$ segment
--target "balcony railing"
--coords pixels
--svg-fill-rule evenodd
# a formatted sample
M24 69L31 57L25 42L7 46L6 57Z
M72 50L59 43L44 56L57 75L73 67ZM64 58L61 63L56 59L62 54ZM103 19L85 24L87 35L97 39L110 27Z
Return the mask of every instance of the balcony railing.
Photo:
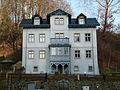
M50 41L51 44L60 44L64 45L65 44L69 44L69 38L51 38Z

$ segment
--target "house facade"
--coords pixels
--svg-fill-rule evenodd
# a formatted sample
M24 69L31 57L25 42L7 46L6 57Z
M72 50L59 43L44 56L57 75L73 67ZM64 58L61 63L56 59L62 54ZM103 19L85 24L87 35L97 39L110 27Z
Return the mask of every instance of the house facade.
M83 14L82 13L76 18L71 18L71 15L68 13L59 9L57 10L52 12L48 14L46 19L42 19L42 17L37 14L36 14L30 19L23 19L20 25L23 29L23 40L22 59L22 65L25 69L26 74L27 73L34 74L46 73L53 74L56 72L63 74L91 74L98 75L99 73L98 63L97 50L97 45L96 28L99 24L95 18L88 18Z

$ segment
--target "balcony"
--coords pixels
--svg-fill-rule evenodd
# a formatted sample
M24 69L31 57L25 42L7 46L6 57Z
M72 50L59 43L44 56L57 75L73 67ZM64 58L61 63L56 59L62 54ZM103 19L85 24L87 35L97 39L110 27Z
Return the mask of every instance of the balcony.
M70 55L51 55L50 57L50 61L52 61L55 62L53 61L58 62L66 62L70 61Z
M55 45L60 46L62 46L60 45L65 46L69 46L69 38L51 38L50 41L50 46L57 46Z

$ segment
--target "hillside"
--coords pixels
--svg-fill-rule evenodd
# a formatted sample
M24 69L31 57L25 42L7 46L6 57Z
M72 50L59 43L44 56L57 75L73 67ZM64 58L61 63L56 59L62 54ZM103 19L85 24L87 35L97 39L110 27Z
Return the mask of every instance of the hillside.
M99 57L98 55L99 61L100 71L105 73L106 72L120 72L120 34L118 34L111 32L107 31L103 33L102 31L98 30L97 29L98 41L98 53Z

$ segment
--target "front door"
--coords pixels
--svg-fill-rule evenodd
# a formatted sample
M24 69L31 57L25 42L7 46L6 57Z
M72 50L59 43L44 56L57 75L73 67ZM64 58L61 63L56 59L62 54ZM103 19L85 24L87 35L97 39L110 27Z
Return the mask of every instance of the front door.
M58 67L58 73L61 74L63 73L63 68L61 64L59 64Z

